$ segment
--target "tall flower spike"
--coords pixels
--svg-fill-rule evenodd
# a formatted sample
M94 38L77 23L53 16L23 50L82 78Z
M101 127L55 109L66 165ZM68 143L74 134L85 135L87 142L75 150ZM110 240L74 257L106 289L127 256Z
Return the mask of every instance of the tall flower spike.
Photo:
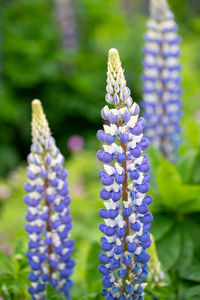
M69 239L69 232L72 226L69 206L71 199L68 195L69 192L67 179L68 173L63 167L64 159L56 145L54 139L51 135L47 120L42 108L41 102L35 99L32 103L32 139L31 152L28 157L28 164L27 171L28 181L24 187L27 194L23 199L28 206L28 212L26 216L28 223L25 228L28 233L29 239L27 256L29 264L32 270L28 277L32 284L29 288L29 292L32 296L32 300L41 300L46 299L45 292L45 287L48 281L54 287L56 291L64 293L67 299L70 299L70 289L73 282L69 279L72 274L75 263L70 257L74 247L74 241Z
M60 28L61 33L62 37L62 43L65 50L72 50L70 51L76 50L78 42L77 39L77 26L75 18L75 10L76 6L75 1L71 0L56 0L54 1L55 9L55 14L56 20Z
M148 232L153 217L148 211L148 206L152 201L152 195L145 196L149 189L149 185L150 175L147 173L150 168L147 157L142 151L148 148L149 143L142 133L145 121L144 118L138 118L139 110L139 106L131 100L130 91L127 87L118 52L116 49L110 49L108 57L107 88L106 101L115 106L112 109L105 105L101 112L102 118L109 121L110 125L104 125L104 130L100 130L96 133L98 138L103 144L103 150L98 150L97 155L98 159L104 163L104 170L99 171L99 176L104 187L100 192L100 196L104 201L105 209L100 209L100 215L104 220L105 223L100 225L100 231L105 235L101 239L101 249L105 252L100 254L99 258L101 263L99 266L100 273L104 276L102 282L104 289L101 291L107 300L118 299L122 300L127 299L143 299L145 283L142 282L148 275L148 267L147 263L150 257L146 250L151 244L150 234Z
M180 75L180 71L181 67L179 62L180 50L179 46L180 38L177 34L177 26L174 20L174 16L170 10L166 0L151 0L150 7L151 18L147 23L147 32L145 36L145 40L144 53L145 57L143 63L144 67L143 80L143 100L144 116L147 120L146 133L147 137L151 140L153 145L163 153L164 157L172 161L176 160L176 153L181 141L180 136L180 118L182 114L181 107L182 106L180 97L182 92L180 85L181 80Z

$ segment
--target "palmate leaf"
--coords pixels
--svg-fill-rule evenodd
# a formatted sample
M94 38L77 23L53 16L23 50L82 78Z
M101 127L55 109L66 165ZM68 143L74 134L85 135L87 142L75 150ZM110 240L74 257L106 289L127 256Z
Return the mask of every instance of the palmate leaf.
M181 213L190 213L196 211L200 211L200 184L198 185L182 185L179 190L178 193L178 199L180 199L180 202L178 203L177 204L178 211Z
M198 215L194 215L188 216L187 217L184 223L183 222L181 227L184 235L184 242L182 247L183 249L181 254L182 258L182 263L180 260L180 265L179 269L180 277L185 280L196 282L200 282L200 245L199 240L200 234L199 213Z
M178 162L176 166L181 176L183 183L190 183L192 178L195 167L196 161L198 154L196 150L192 149L183 154L180 155Z
M166 233L170 231L170 230L174 224L175 220L172 216L161 214L154 214L154 218L152 223L151 228L150 230L154 237L156 241L160 240Z
M200 262L194 262L190 264L187 268L183 268L181 271L181 277L184 279L197 282L200 282Z
M187 144L193 147L193 149L199 150L199 141L200 133L199 126L194 120L190 119L185 119L183 123L184 131L184 135L185 141L184 139L185 144Z
M200 185L195 185L183 184L182 179L176 167L169 162L164 159L159 166L156 173L156 180L160 197L161 198L157 197L157 201L163 206L167 208L170 211L182 213L189 213L197 211L200 211Z
M159 300L176 300L176 296L175 294L174 287L170 286L156 286L152 288L149 283L148 285L145 289L145 291L147 295L145 296L145 300L150 300L154 299Z
M159 200L160 203L169 209L174 210L177 203L181 201L178 197L178 192L182 184L180 175L176 169L175 166L166 160L163 160L160 164L156 172L156 181L158 186L158 190L161 196Z
M194 251L194 247L192 238L189 232L189 230L187 230L187 224L183 224L180 226L179 227L181 235L181 251L179 256L175 267L176 267L179 273L180 278L181 277L182 271L190 265L193 257Z
M180 254L181 246L181 240L180 231L175 227L177 226L173 226L171 230L162 237L156 244L157 249L158 253L158 256L163 267L164 271L167 271L173 267L177 260Z
M178 207L179 213L189 214L197 212L200 212L200 199L199 197L196 199L192 199L189 201L182 204L180 204L179 209Z
M12 262L9 257L8 257L2 252L0 252L0 276L10 275L14 275L15 272Z
M199 300L200 298L200 285L198 285L190 286L189 283L185 282L180 285L178 289L178 295L177 300Z

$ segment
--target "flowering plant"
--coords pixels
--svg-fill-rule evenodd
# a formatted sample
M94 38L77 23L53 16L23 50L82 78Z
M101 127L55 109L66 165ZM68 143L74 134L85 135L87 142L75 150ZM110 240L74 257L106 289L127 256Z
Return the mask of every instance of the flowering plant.
M146 155L143 155L143 150L146 150L149 144L147 139L143 137L142 133L145 122L144 118L138 118L139 110L139 106L131 100L130 91L127 87L118 52L116 49L110 49L108 56L107 89L106 100L109 104L115 105L113 110L106 106L101 111L102 118L109 121L110 125L104 125L104 131L100 130L96 133L98 138L103 144L104 150L98 150L97 155L98 159L104 163L104 170L100 171L99 175L101 182L105 187L100 192L100 196L104 201L105 209L100 209L100 215L104 220L105 224L101 224L99 228L105 236L101 238L101 248L105 253L100 254L99 258L101 263L99 270L104 277L102 281L104 288L102 292L106 299L143 299L145 283L142 281L147 278L148 272L148 265L149 255L146 250L151 245L151 240L148 231L151 225L152 216L148 211L148 205L153 201L150 195L145 196L149 189L149 184L150 176L148 173L150 166Z
M68 172L62 167L64 159L57 147L54 139L51 135L48 123L39 100L32 101L32 141L31 152L28 158L28 164L27 173L28 181L25 185L24 188L28 195L23 198L28 207L28 212L25 219L29 222L26 226L26 231L28 232L29 240L28 246L30 250L27 252L28 262L32 270L28 277L31 282L29 290L33 300L41 300L45 299L45 287L48 282L58 291L62 291L65 295L67 299L71 299L69 292L73 282L68 278L72 275L75 262L71 259L71 255L74 245L74 241L69 239L69 232L72 226L69 207L71 199L68 195L69 191L67 178Z
M177 34L177 26L174 20L173 14L170 10L166 0L151 0L150 5L151 18L147 23L147 32L145 35L145 42L144 51L145 57L143 61L144 68L143 79L143 97L144 117L147 119L146 134L150 140L151 139L153 145L163 153L164 157L174 161L176 158L176 153L180 143L180 118L182 114L181 109L182 103L180 97L182 91L180 87L181 78L180 77L180 71L181 67L179 62L180 50L179 46L180 38Z

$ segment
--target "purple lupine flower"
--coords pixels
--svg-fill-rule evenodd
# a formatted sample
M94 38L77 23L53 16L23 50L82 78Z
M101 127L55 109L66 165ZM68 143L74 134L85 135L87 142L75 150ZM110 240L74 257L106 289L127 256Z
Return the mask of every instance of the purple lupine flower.
M174 16L170 10L166 0L151 0L150 4L151 10L151 18L147 23L147 32L145 36L145 40L144 53L145 57L143 63L144 67L143 80L143 100L144 116L147 121L147 125L145 128L147 137L151 140L153 145L162 152L164 156L172 161L176 160L176 153L181 141L180 134L180 118L182 114L181 107L182 106L180 97L182 92L180 85L181 80L180 73L181 67L179 61L180 51L179 44L181 39L177 34L177 26L174 20Z
M102 282L104 289L101 291L107 300L118 299L143 299L145 283L142 281L148 277L148 267L147 263L150 257L146 250L151 244L150 234L148 233L153 216L148 211L148 206L152 201L152 195L145 195L149 189L149 184L150 176L148 173L150 166L146 155L143 155L143 150L147 149L149 144L148 140L144 138L142 133L145 122L144 118L138 116L139 112L139 106L131 100L130 91L126 86L126 82L122 68L119 55L117 49L110 49L108 57L107 90L106 100L109 104L113 104L114 108L110 108L106 105L101 112L103 119L110 121L110 125L104 125L104 130L100 130L96 133L98 138L103 144L103 150L98 150L97 155L98 159L104 163L104 170L99 171L99 176L104 187L100 192L100 196L104 201L105 208L100 210L100 215L104 220L104 224L99 225L100 230L104 235L101 239L101 249L105 252L100 254L99 258L101 263L99 266L100 273L104 276Z
M32 270L29 276L31 283L29 290L33 300L41 300L46 299L45 292L46 283L48 282L54 287L56 291L64 293L67 299L70 299L70 289L72 285L70 278L73 272L73 268L75 263L70 257L74 247L74 242L70 238L69 232L72 226L69 206L71 199L68 195L68 179L67 181L68 172L63 167L64 159L59 150L56 146L55 141L51 134L47 120L42 108L41 102L35 99L32 103L32 139L31 152L28 157L28 164L27 171L28 181L24 187L27 194L23 199L28 206L28 212L26 216L27 223L26 228L29 238L29 244L28 242L29 251L27 252L28 262Z

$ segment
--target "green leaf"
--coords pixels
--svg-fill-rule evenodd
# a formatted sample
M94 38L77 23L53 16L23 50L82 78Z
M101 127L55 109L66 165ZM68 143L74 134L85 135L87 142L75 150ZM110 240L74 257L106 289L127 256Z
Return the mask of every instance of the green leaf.
M182 268L181 272L181 276L183 279L192 280L190 281L200 282L200 262L194 262L192 263L186 267L184 268Z
M157 249L159 258L161 263L164 268L164 271L167 270L171 269L176 262L180 254L181 246L181 244L180 233L176 227L173 227L168 233L163 236L161 240L159 240L156 244Z
M187 284L183 284L179 287L178 294L178 300L199 300L200 292L200 285L196 285L191 287Z
M156 241L160 239L171 229L174 224L174 219L170 216L158 214L159 215L155 214L154 217L151 227L151 232L153 235Z
M186 119L188 120L184 123L184 133L187 139L188 139L189 145L190 143L193 147L193 148L198 150L199 146L199 128L198 124L194 121L190 119L191 120Z
M153 295L153 297L148 299L170 300L174 300L176 299L175 297L174 288L171 286L157 286L153 287L149 285L145 288L145 290L147 293L148 294ZM146 300L146 297L145 298Z
M182 213L188 213L195 211L199 211L199 206L197 200L200 199L200 184L196 185L182 184L182 181L180 175L174 165L169 162L165 160L160 165L157 171L156 176L156 181L158 185L158 189L161 197L157 200L160 204L165 206L168 210L177 212Z
M200 285L196 285L196 286L189 288L186 294L189 299L193 300L197 299L195 300L199 299L200 295Z
M15 271L14 270L13 265L11 259L1 252L0 253L0 274L1 276L6 274L10 275L14 274Z
M197 151L195 150L190 150L185 153L181 155L180 156L177 165L176 165L178 170L181 175L182 179L184 183L188 183L192 176L194 167L195 167L195 163L197 155Z
M47 284L46 289L46 299L49 300L66 300L66 297L61 293L56 292L54 288L49 284Z
M180 175L176 169L174 165L172 165L169 161L165 160L163 160L159 166L156 173L156 181L158 185L158 189L162 199L158 199L159 202L169 209L174 210L175 210L176 205L177 201L179 204L180 200L178 197L178 192L181 186L181 179Z
M198 155L197 153L196 159L194 165L192 176L192 183L199 183L200 181L200 152L198 149Z
M177 261L176 265L180 275L181 276L183 270L188 267L191 263L193 257L194 251L194 247L192 238L190 234L190 230L188 230L188 228L187 223L181 223L180 229L181 231L181 239L182 241L181 246L181 250L180 255Z
M93 242L91 245L88 253L86 271L86 282L88 289L89 292L92 293L100 290L101 288L101 281L102 277L98 270L99 261L98 257L100 253L100 244L96 242Z
M178 191L178 199L180 199L182 200L178 203L177 204L178 211L181 213L189 213L193 212L198 211L200 210L200 184L196 185L182 185Z
M159 150L155 149L152 145L150 145L147 153L148 154L148 158L151 165L151 170L153 173L155 169L156 170L161 162L163 158L162 159L162 155Z

